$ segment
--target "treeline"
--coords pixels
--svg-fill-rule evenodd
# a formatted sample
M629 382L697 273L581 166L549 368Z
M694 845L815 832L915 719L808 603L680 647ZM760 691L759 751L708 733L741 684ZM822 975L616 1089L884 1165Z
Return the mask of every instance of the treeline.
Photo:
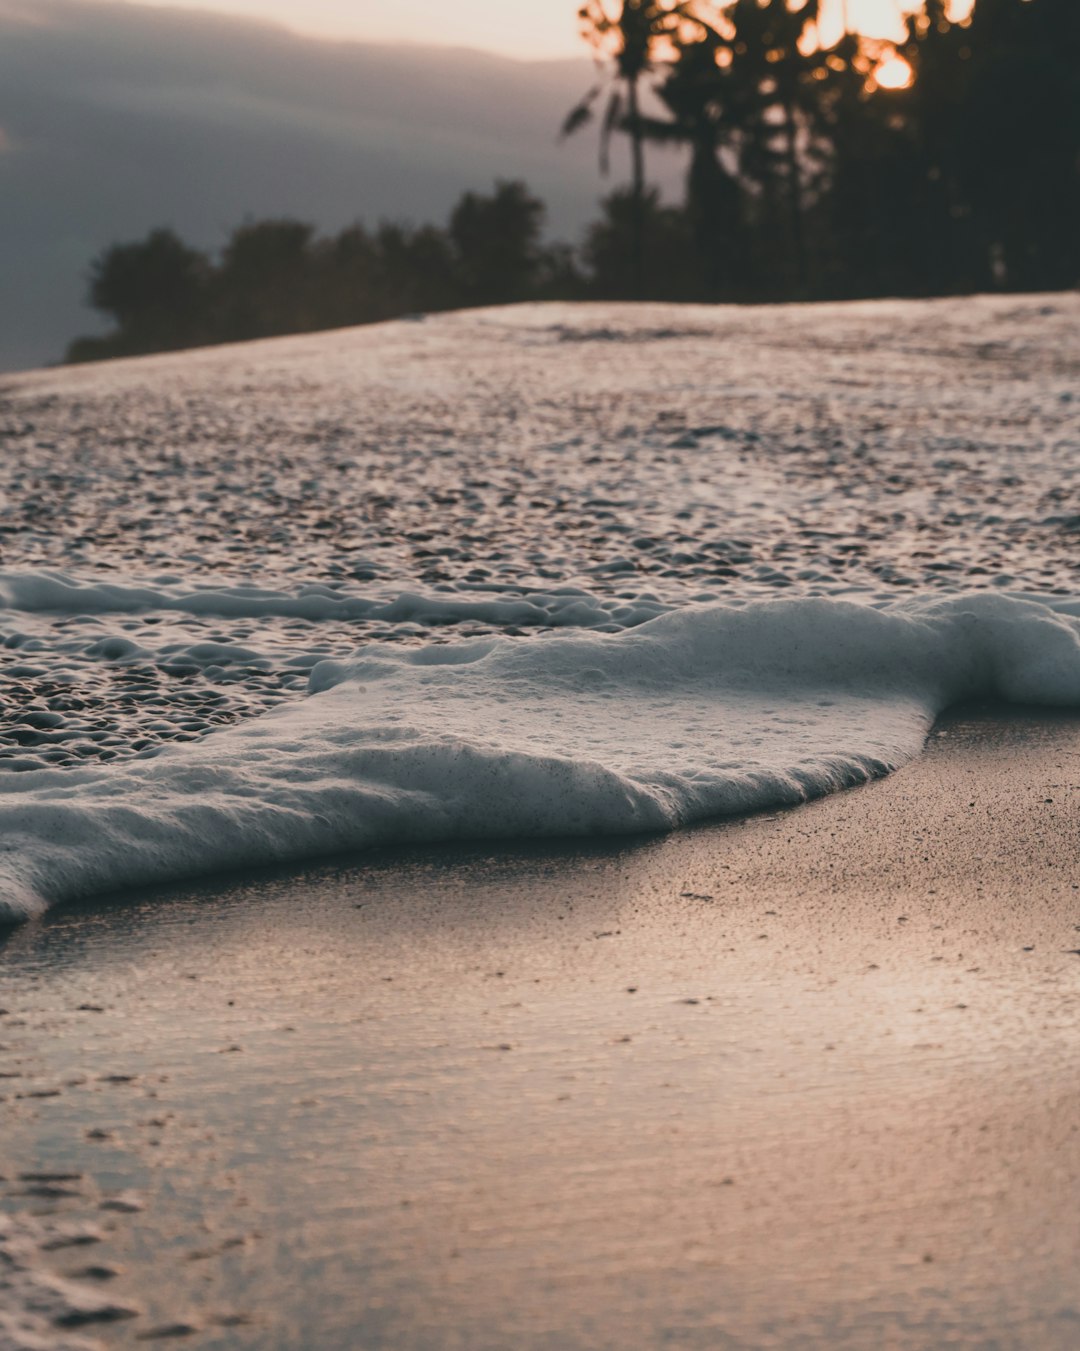
M988 289L1063 289L1080 283L1080 4L1075 0L976 0L963 21L949 21L949 0L926 0L905 20L906 36L894 45L847 32L829 47L817 40L821 0L738 0L718 6L695 0L625 0L620 6L586 0L580 11L584 32L599 54L611 53L611 86L594 88L570 115L565 130L574 131L599 111L602 144L613 131L626 132L634 145L635 195L641 204L641 291L652 288L663 272L648 238L650 212L642 165L649 142L675 143L689 149L684 225L692 235L695 294L703 299L760 300L964 293ZM656 91L662 115L642 113L639 86Z
M355 225L330 238L293 219L245 223L215 258L189 247L168 229L106 250L92 266L90 302L116 322L115 333L72 343L67 359L77 361L363 323L414 312L549 298L763 301L1070 288L1080 284L1080 8L1079 0L977 0L965 21L949 21L947 0L925 0L896 48L849 32L829 47L816 41L819 0L737 0L719 5L689 0L588 1L580 10L585 34L610 65L610 82L588 91L563 128L571 134L598 114L602 158L613 133L628 136L632 149L633 183L607 197L579 248L543 242L543 206L521 182L499 182L490 194L465 193L444 226ZM684 204L664 206L646 183L646 153L656 143L682 145L689 154Z
M331 237L319 237L312 225L289 219L248 222L235 229L218 258L189 247L169 229L154 230L144 241L110 247L92 264L89 303L114 319L117 331L102 337L79 338L70 345L66 359L74 362L362 324L413 313L576 294L580 277L569 250L542 243L544 206L521 182L501 182L490 195L467 192L454 209L445 228L384 223L372 230L358 223Z

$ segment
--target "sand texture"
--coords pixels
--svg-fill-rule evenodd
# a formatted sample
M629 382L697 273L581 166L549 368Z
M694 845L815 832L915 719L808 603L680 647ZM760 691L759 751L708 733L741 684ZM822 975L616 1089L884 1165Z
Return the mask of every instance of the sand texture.
M1080 989L1080 718L981 710L943 722L924 756L886 780L794 810L662 837L594 845L417 851L71 908L14 932L0 958L0 1030L9 1077L0 1082L0 1163L4 1210L97 1229L99 1243L38 1253L37 1266L67 1276L94 1263L120 1271L108 1284L110 1301L136 1315L78 1332L116 1347L187 1328L187 1345L209 1348L392 1348L396 1351L763 1347L1070 1348L1077 1343ZM26 1174L75 1174L51 1197Z

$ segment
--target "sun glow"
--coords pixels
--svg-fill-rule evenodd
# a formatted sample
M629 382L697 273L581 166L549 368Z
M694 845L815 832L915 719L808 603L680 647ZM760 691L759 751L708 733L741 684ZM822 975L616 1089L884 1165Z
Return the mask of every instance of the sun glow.
M913 81L914 73L909 63L897 54L893 54L886 57L872 72L872 80L878 87L889 90L897 90L909 87Z
M461 0L451 7L442 0L411 0L411 4L387 4L385 0L133 0L137 4L218 11L240 17L267 19L313 36L376 42L404 41L476 47L524 59L582 56L575 17L582 0L517 0L509 7L504 0ZM845 0L822 0L819 34L825 46L839 39L845 20L868 37L897 42L904 36L903 16L918 9L920 0ZM974 0L950 0L947 13L950 20L962 20L970 14ZM0 0L0 8L14 5L30 14L35 0ZM724 0L702 0L705 8Z

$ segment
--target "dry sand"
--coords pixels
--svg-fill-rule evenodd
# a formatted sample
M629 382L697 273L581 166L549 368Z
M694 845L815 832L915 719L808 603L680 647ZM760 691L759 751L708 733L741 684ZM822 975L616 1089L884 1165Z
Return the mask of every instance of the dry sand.
M1080 1340L1080 1085L1080 717L978 712L943 723L924 757L888 780L793 811L645 841L551 847L419 851L82 906L13 933L1 955L0 1168L4 1209L90 1229L100 1242L35 1251L22 1259L64 1275L101 1265L119 1273L78 1278L136 1316L75 1330L112 1347L183 1332L189 1347L465 1351L762 1347L1073 1348Z

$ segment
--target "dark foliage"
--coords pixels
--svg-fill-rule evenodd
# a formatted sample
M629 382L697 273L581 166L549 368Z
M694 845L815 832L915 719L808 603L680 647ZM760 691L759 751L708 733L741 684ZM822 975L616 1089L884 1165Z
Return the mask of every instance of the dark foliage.
M545 247L541 241L544 207L521 182L498 182L490 195L466 193L452 212L447 228L383 223L372 231L357 223L331 238L318 238L312 225L292 220L249 222L234 230L217 261L186 247L168 230L155 230L143 242L111 246L92 266L90 302L116 321L116 332L101 338L80 338L69 346L67 360L81 361L374 322L410 313L578 294L582 284L570 251L560 246Z
M300 221L249 222L235 231L217 260L189 248L168 229L107 250L91 268L90 301L117 322L113 335L72 343L68 360L84 360L375 321L413 312L545 298L667 299L740 301L1061 289L1080 285L1080 5L1077 0L977 0L967 21L949 22L946 0L923 0L897 50L913 74L907 88L879 88L873 73L893 49L848 33L829 49L813 45L818 0L731 0L721 5L692 0L591 0L580 10L584 34L611 64L612 85L605 103L600 84L568 115L563 132L574 132L601 107L602 150L613 133L627 134L633 151L631 185L607 197L580 250L542 243L543 206L521 182L498 182L491 194L465 193L445 226L357 225L328 240ZM665 207L644 179L644 147L650 142L683 145L689 153L685 204ZM641 97L647 84L655 97L645 113Z
M457 279L463 303L470 305L505 304L536 293L543 264L541 233L544 207L519 181L497 184L495 193L490 198L470 192L464 195L450 216L449 229L453 271Z
M613 80L601 122L600 163L602 173L608 173L610 137L615 129L625 130L631 142L632 174L630 191L619 212L629 234L627 267L631 270L631 296L644 296L646 289L646 227L650 208L645 177L644 146L647 135L640 99L642 81L655 69L657 49L665 44L674 46L684 23L696 28L693 0L622 0L613 10L604 0L584 0L578 13L581 35L599 57L610 56ZM605 86L595 85L569 113L562 127L562 135L571 135L592 120L594 107Z
M205 256L187 247L171 230L154 230L143 243L117 245L106 251L91 267L89 298L93 306L114 317L119 328L115 336L105 339L78 339L69 347L68 360L96 359L100 355L120 355L187 347L205 340L211 289L211 270ZM96 350L107 343L107 351Z
M590 283L590 293L613 300L692 300L698 298L700 290L690 225L685 210L662 205L656 189L648 189L639 201L632 188L616 191L602 202L602 218L588 228L582 252ZM639 248L650 263L642 279L638 274L637 260Z

